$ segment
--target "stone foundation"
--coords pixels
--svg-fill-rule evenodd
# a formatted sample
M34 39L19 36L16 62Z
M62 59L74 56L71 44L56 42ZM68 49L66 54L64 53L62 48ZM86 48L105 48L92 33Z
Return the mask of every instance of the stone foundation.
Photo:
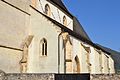
M48 73L44 74L24 74L14 73L10 73L6 74L6 73L0 71L0 80L54 80L54 74L46 74Z
M91 74L90 76L90 80L120 80L120 75L114 74Z
M26 74L14 73L10 73L6 74L5 72L1 71L0 72L0 80L57 80L57 79L60 80L74 80L72 79L77 80L90 80L88 79L93 80L120 80L120 75L114 74L64 74L66 75L62 74L60 74L58 75L54 74L50 73L52 74L47 73L43 74L45 73L41 74L42 73L38 74L33 73L35 74ZM59 77L56 79L55 78L57 76Z

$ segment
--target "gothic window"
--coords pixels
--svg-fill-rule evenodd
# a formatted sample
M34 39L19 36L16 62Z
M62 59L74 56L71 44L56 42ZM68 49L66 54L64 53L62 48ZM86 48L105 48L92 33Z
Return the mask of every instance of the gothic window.
M63 25L66 26L67 26L67 20L65 16L63 16Z
M47 56L47 41L44 37L40 42L40 52L42 56Z
M75 67L73 69L74 73L80 73L80 64L78 56L76 56L74 60L75 60L75 62L73 66Z
M50 7L47 3L45 6L45 14L49 16L51 15L51 12Z

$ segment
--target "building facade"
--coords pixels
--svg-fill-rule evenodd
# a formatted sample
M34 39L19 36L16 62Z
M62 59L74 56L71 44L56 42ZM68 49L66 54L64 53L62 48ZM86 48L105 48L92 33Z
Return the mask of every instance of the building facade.
M114 61L111 56L109 52L103 49L92 42L84 30L82 26L79 22L76 17L75 17L70 13L69 12L64 5L61 0L0 0L0 53L0 69L6 72L7 73L81 73L102 74L111 74L115 73L114 65Z

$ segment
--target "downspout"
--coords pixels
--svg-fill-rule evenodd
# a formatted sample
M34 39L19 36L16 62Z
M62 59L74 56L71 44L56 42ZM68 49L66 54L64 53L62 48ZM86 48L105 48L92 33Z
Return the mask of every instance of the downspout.
M66 47L64 46L64 74L66 74ZM64 44L65 45L65 44Z
M64 32L63 30L58 36L58 73L60 73L60 38L63 32L64 34ZM66 47L64 50L64 73L66 73Z
M58 75L60 72L60 37L62 33L62 31L58 36Z
M58 73L60 73L60 38L62 34L63 32L64 34L64 31L62 31L58 36ZM64 48L64 73L66 73L66 48ZM64 43L64 45L65 45L65 44Z

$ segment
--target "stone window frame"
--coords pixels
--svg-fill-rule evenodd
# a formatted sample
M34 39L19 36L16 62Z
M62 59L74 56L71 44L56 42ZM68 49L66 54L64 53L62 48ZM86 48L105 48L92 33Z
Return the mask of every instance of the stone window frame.
M47 52L47 40L44 38L43 37L40 41L40 55L43 56L47 56L48 55Z
M67 26L67 20L66 16L63 16L63 25L66 26Z
M80 73L80 61L78 56L77 54L74 58L74 66L73 64L74 67L73 72L76 73Z
M46 4L44 9L45 11L44 12L47 16L51 16L51 10L49 4Z

